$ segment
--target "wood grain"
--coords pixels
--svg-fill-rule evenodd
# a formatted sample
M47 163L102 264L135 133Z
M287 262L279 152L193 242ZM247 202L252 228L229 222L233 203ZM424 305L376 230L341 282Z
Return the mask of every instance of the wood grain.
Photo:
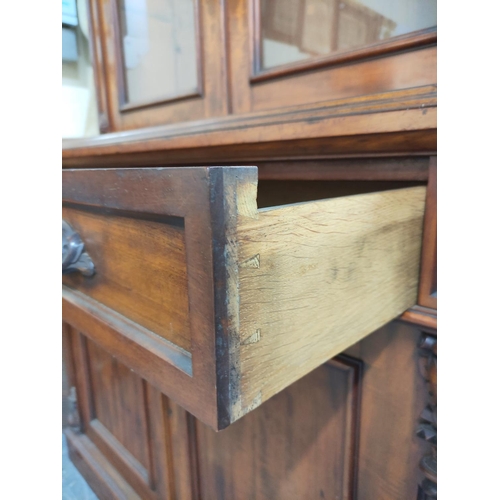
M189 321L186 254L183 219L155 220L137 213L132 217L122 213L107 213L85 210L85 207L75 208L63 207L63 218L80 234L96 267L96 275L90 279L76 273L64 276L63 283L69 287L82 292L189 352L191 348L191 337Z
M437 32L436 27L421 30L379 41L366 46L337 52L323 56L316 56L309 60L293 62L268 69L261 69L254 74L250 80L253 83L261 82L287 76L335 66L347 62L358 61L392 53L400 52L418 47L422 47L428 45L435 45L437 41ZM262 37L256 31L255 38Z
M393 156L379 156L374 155L370 157L363 157L341 158L333 160L291 160L259 161L255 163L259 170L259 197L262 190L262 181L274 180L282 182L287 180L294 181L319 181L318 186L324 181L423 181L427 181L429 166L428 156ZM295 183L297 187L302 186L304 182Z
M184 169L80 170L63 172L63 202L72 206L86 207L89 211L96 210L108 214L118 212L137 217L146 214L159 220L175 217L185 219L184 235L186 248L187 283L192 350L188 357L183 351L146 328L79 291L63 286L63 316L66 321L128 367L210 425L217 427L215 360L214 311L212 267L212 246L209 189L209 171L205 168Z
M144 388L141 379L128 368L120 363L92 341L87 341L89 364L89 373L92 388L91 392L95 410L94 417L137 461L145 471L150 468L147 444L147 435L148 435Z
M103 58L103 51L100 34L100 25L98 0L89 0L88 2L89 42L96 92L99 123L99 130L102 134L108 132L110 128L110 124L108 106L108 101L106 91L106 79L105 75L106 71Z
M190 330L175 341L191 351L175 348L153 331L166 322L176 312L158 313L162 299L157 276L151 275L149 283L129 267L113 275L123 288L121 299L114 281L108 279L108 297L90 298L91 290L63 287L63 304L71 377L77 388L82 434L67 430L71 456L100 498L177 500L320 499L396 500L417 498L419 461L429 445L415 435L419 415L428 398L424 379L418 374L418 340L422 332L436 329L436 312L419 306L406 311L399 321L391 322L347 349L347 354L310 371L344 343L377 327L387 311L415 304L416 290L417 217L403 219L409 195L397 206L386 201L371 211L352 202L357 196L298 206L259 211L255 204L256 173L240 173L238 180L217 170L181 168L159 171L135 167L199 165L259 165L259 178L278 185L261 185L260 206L322 198L329 190L324 181L428 181L429 161L437 148L436 35L431 33L380 43L377 54L370 48L257 74L252 47L257 44L251 12L258 0L199 0L199 38L200 95L143 109L120 110L120 53L114 0L90 0L91 41L101 129L115 132L92 138L63 141L63 167L85 169L119 167L120 172L86 170L63 177L64 200L98 209L103 219L100 230L107 234L105 220L113 222L109 229L120 240L123 233L139 237L147 226L144 257L166 277L168 264L158 249L175 243L185 257L186 289L170 298L180 303L187 292ZM426 221L419 302L427 306L435 287L435 247ZM309 373L224 430L214 433L302 374ZM138 295L140 301L154 295L153 314L145 314L124 291ZM116 257L139 256L141 249L115 240ZM183 231L164 222L171 215L185 220ZM113 209L127 214L125 227L115 223ZM135 227L145 214L162 217ZM376 216L393 206L386 221ZM366 232L356 216L367 216ZM356 226L341 220L347 213ZM95 418L96 410L110 432ZM132 314L134 322L116 311ZM301 186L305 179L319 184ZM434 188L429 180L428 202Z
M426 209L425 214L421 274L419 296L418 301L421 306L437 309L437 156L431 156L429 166L429 179L427 192Z
M181 217L186 221L184 234L187 278L179 281L182 287L188 286L189 324L200 326L192 330L189 370L183 369L174 350L161 343L161 339L132 320L128 306L119 313L85 291L63 288L63 313L66 320L166 394L218 429L224 428L327 360L402 313L416 302L425 191L423 186L361 194L353 194L367 189L367 185L338 185L328 194L334 198L257 210L257 169L250 167L185 168L96 170L65 171L65 203L108 214L118 210L131 214L147 213L156 217ZM167 239L146 243L145 253L149 247L157 249L138 263L154 261L149 270L160 269L168 260L166 255L177 237L175 232ZM152 229L141 221L128 243L115 251L122 253L134 245L141 249L143 233ZM88 235L92 252L94 218L82 221L70 213L74 221L81 222L82 236ZM161 307L158 315L167 325L174 313L167 307ZM150 277L141 289L146 297L157 292ZM138 266L130 271L130 284L142 283ZM106 235L109 227L99 220L99 236ZM158 290L170 277L170 271L159 277ZM207 376L216 380L212 386Z
M304 160L354 158L361 156L366 158L391 155L398 156L435 154L437 146L437 131L434 127L424 128L416 130L367 134L356 134L349 136L339 136L266 142L256 142L233 145L227 144L216 146L187 147L169 150L166 155L161 141L152 141L149 147L125 145L103 154L101 149L85 148L81 156L63 157L63 166L70 168L89 168L89 163L101 168L111 167L124 168L163 166L249 165L257 165L260 161L288 160ZM133 149L144 149L135 153Z
M101 500L142 500L141 498L126 481L106 459L86 435L80 435L66 428L65 432L68 442L69 456L91 487Z
M390 500L415 499L417 495L419 476L419 463L428 446L417 437L415 431L419 416L426 402L427 394L425 383L419 372L420 358L417 346L421 333L417 327L395 321L386 325L347 350L345 353L364 362L360 427L359 470L357 500Z
M196 476L192 467L197 461L190 451L191 440L187 426L187 413L142 379L95 343L87 339L66 324L65 331L69 338L73 361L71 367L75 373L78 399L84 434L71 433L69 437L82 455L74 454L76 465L102 498L123 498L108 495L112 489L118 496L120 491L133 491L143 500L189 499L198 497L192 491L192 482Z
M128 483L146 500L155 498L148 484L151 466L147 437L147 425L142 382L132 371L80 334L70 328L77 370L77 398L82 418L82 429L92 442L109 462L110 466L127 479Z
M323 61L324 65L315 68L312 61L303 62L295 69L305 69L302 73L292 74L285 66L269 72L270 79L266 79L267 75L258 76L254 74L258 66L255 53L260 41L256 40L258 26L254 15L255 3L244 0L233 0L227 5L228 33L231 49L228 53L229 63L234 70L230 72L231 95L236 96L233 103L234 114L254 112L265 109L279 109L297 104L314 103L350 96L364 96L374 93L402 89L416 88L423 85L436 84L436 51L435 40L424 35L424 43L431 43L420 48L403 47L397 53L370 54L370 48L361 49L357 55L361 57L357 60L336 61L334 57ZM296 5L291 4L289 9L298 9Z
M415 303L418 280L425 188L416 187L406 189L361 195L270 209L248 214L248 199L243 202L238 218L239 309L238 324L240 345L239 358L241 400L233 403L233 418L237 418L324 362L400 314Z
M171 400L163 396L163 400L165 405L168 409L167 413L168 417L167 425L170 435L170 444L169 451L171 455L173 490L176 492L171 497L181 500L199 500L197 456L196 439L194 435L193 426L194 417L188 413L182 408Z
M174 465L171 454L171 433L167 424L168 410L164 396L155 388L149 384L143 381L146 392L146 405L148 417L148 426L149 430L148 439L148 445L150 449L150 458L152 465L149 480L149 486L156 494L158 500L169 500L175 497L174 493L176 482L174 479ZM175 463L175 467L180 467L180 464Z
M207 499L256 500L302 500L315 498L351 500L355 498L357 456L357 437L359 433L359 388L361 363L345 357L330 362L319 368L222 432L216 433L198 421L196 425L198 440L198 453L200 469L201 498Z
M106 89L111 127L111 131L135 129L154 125L187 121L227 115L227 90L224 54L225 48L223 31L224 27L221 3L216 0L208 0L197 2L199 7L196 21L197 51L197 61L199 76L198 95L188 96L181 100L173 100L152 105L146 108L125 107L121 109L124 99L123 67L118 17L116 3L112 0L99 0L99 34L103 47L103 59L106 71Z
M231 161L235 159L251 161L255 159L288 159L310 157L316 158L347 154L409 152L436 151L436 84L419 88L381 93L374 95L343 99L267 111L229 116L213 120L202 120L105 135L92 138L63 141L63 167L88 167L90 161L96 166L178 165L183 162L189 165Z
M139 494L143 500L155 500L156 496L152 491L150 487L150 480L148 470L141 465L135 458L107 428L99 421L99 420L95 419L91 422L86 434L89 438L116 469ZM140 439L136 442L147 449L148 443L147 439ZM139 418L143 408L139 406L138 411ZM120 423L121 418L115 421ZM119 407L119 411L124 410Z
M436 46L352 64L347 64L334 68L298 75L291 78L282 78L277 81L268 81L251 86L252 111L259 111L278 108L286 108L291 102L295 105L374 94L388 91L419 87L434 84L437 80L437 65L436 61L437 51Z
M170 490L157 488L158 497L180 500L195 498L267 499L272 498L278 500L321 498L330 499L395 500L416 498L419 462L429 445L415 434L416 424L426 401L425 381L419 372L419 351L415 348L421 335L418 328L393 321L348 349L349 356L341 356L315 370L218 434L165 398L161 409L154 405L152 414L157 430L154 435L166 438L158 441L153 454L155 458L166 448L172 468L161 469L164 479L169 481ZM80 451L71 453L78 467L101 498L135 498L135 492L85 435L71 434L71 447ZM108 497L110 488L117 496ZM195 432L188 429L194 422ZM119 496L126 490L130 496ZM142 409L130 408L133 413Z

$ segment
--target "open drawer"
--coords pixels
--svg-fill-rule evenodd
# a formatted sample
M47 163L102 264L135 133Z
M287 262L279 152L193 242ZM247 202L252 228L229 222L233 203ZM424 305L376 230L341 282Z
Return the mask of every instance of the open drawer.
M184 167L170 168L63 170L63 220L67 223L63 238L63 266L69 274L63 274L63 320L97 343L215 430L224 428L307 373L416 304L425 195L425 187L421 186L257 209L257 167ZM81 246L68 261L68 245Z

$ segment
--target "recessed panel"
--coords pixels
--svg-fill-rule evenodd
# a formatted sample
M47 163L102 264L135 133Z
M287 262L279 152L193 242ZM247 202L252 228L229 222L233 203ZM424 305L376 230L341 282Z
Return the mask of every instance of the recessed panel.
M356 464L357 460L356 441L359 408L358 387L361 365L358 361L344 358L324 365L289 387L222 432L216 433L201 423L197 422L198 447L202 498L215 498L237 500L283 500L328 499L348 500L354 498Z
M187 273L183 218L152 219L145 216L130 216L63 207L63 217L80 235L95 266L95 275L89 278L76 273L63 276L63 283L69 287L80 291L185 350L191 351L187 282Z

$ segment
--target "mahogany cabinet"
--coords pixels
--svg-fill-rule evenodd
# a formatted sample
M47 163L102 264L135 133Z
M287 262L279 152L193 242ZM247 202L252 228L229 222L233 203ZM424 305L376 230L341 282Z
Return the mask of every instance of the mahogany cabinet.
M100 499L290 499L431 500L437 497L437 290L436 31L433 2L403 2L396 16L384 2L207 0L89 0L95 77L102 135L63 141L63 355L71 397L66 433L71 457Z
M426 357L418 348L422 334L417 327L394 321L353 346L344 354L318 368L218 434L185 411L92 341L68 326L64 333L70 337L76 370L74 382L78 388L82 422L76 431L67 430L71 457L100 498L206 498L211 499L282 498L286 499L327 498L391 499L416 498L424 476L419 465L423 458L432 455L432 444L417 435L420 416L430 399L420 367Z
M432 102L436 86L436 1L407 0L396 6L384 1L347 2L337 0L232 0L225 2L214 0L149 0L142 2L123 0L88 0L90 22L93 34L93 49L96 83L100 90L98 102L103 131L110 132L229 116L313 106L317 113L337 108L345 115L351 109L406 109Z

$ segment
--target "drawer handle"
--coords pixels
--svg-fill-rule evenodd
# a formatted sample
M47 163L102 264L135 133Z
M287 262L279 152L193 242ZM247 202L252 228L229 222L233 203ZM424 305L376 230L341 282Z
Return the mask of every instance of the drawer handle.
M82 273L82 275L90 277L95 273L94 265L88 253L84 251L84 244L79 234L64 220L62 220L62 274L66 274L78 271Z

